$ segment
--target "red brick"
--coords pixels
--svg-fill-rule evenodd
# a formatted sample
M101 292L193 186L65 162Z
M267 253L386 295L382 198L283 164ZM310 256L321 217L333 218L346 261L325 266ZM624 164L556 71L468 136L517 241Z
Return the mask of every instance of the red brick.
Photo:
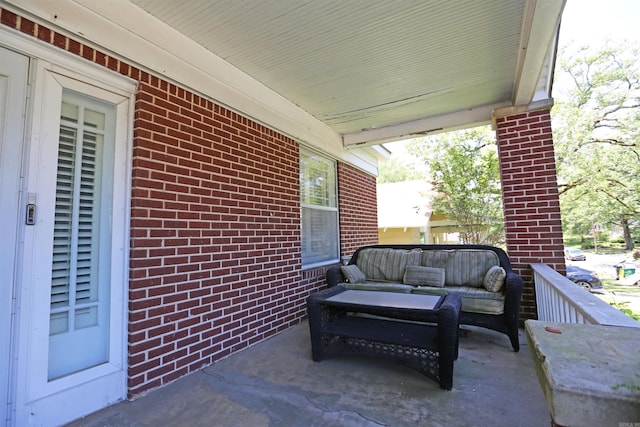
M19 21L19 30L22 32L32 36L36 34L36 24L32 21L23 17L21 17Z
M18 23L18 15L17 15L10 11L5 9L0 8L0 22L5 25L11 28L16 29L17 29Z
M541 110L497 119L497 134L503 190L503 197L508 253L516 272L520 273L525 283L524 295L533 295L534 291L529 264L535 262L541 262L564 267L562 232L550 118L548 110ZM520 314L522 319L535 317L535 297L527 298L523 297Z
M299 144L290 138L147 72L42 26L36 27L33 22L1 9L1 24L23 31L45 42L139 81L135 102L132 179L129 290L129 348L128 397L135 396L208 364L244 347L269 337L305 318L305 297L324 285L325 267L302 272L300 259ZM376 183L375 177L339 161L341 254L350 254L359 246L377 242ZM179 339L183 347L177 352L169 343Z

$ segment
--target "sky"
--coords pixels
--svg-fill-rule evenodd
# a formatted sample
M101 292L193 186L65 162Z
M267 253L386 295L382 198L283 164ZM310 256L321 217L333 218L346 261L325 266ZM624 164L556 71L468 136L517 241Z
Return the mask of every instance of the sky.
M624 39L640 41L640 0L567 0L563 13L560 30L560 45L574 42L580 45L586 45L597 44L609 38L613 40L620 40Z

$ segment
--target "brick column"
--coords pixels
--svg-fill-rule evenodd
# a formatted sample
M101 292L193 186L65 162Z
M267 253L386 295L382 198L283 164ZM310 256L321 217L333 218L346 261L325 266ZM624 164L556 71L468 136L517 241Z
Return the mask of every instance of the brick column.
M511 107L494 111L500 165L507 250L515 271L521 275L524 281L520 318L537 318L532 270L530 263L545 263L564 275L565 267L563 248L563 239L550 113L553 102L549 100L523 107Z

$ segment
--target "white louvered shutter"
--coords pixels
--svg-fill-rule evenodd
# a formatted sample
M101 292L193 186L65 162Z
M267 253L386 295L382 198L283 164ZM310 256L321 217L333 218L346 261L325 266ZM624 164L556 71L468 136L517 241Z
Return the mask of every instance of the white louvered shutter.
M102 187L102 157L104 148L106 113L94 110L91 102L83 102L83 97L69 95L63 98L61 113L57 171L51 293L50 334L52 344L73 348L82 346L82 340L96 349L83 349L89 356L84 356L75 362L70 357L57 355L53 357L54 363L50 361L49 378L54 378L92 366L107 359L107 344L94 343L95 335L88 343L79 331L89 328L104 328L100 321L101 310L106 310L105 301L100 300L99 286L108 285L99 281L100 249L100 230ZM100 329L89 333L102 335L106 332Z

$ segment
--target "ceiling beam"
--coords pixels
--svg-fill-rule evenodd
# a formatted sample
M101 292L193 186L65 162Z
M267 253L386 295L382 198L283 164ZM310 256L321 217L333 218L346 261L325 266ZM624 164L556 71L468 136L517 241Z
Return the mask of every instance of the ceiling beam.
M549 98L551 89L550 81L553 70L555 56L554 52L558 36L560 20L566 0L526 0L521 40L513 97L513 105L526 105L538 99Z
M428 117L405 123L373 129L366 130L361 132L343 135L343 143L346 148L353 148L373 145L445 132L463 128L468 128L490 123L493 111L498 108L502 108L511 105L508 103L499 103L437 116Z

